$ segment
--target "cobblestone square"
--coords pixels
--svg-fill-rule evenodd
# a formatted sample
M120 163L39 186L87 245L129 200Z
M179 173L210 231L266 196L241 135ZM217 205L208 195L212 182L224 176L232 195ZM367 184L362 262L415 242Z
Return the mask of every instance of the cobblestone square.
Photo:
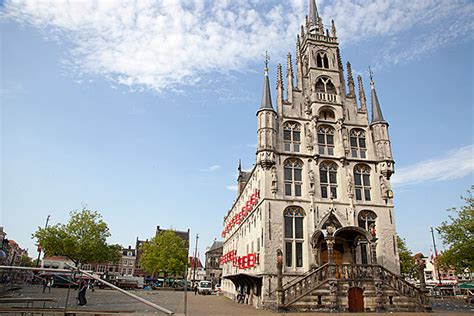
M127 296L114 290L106 289L97 289L94 291L87 291L87 298L88 302L87 306L81 307L76 305L77 290L71 289L69 298L68 309L72 310L91 311L121 311L125 313L133 313L135 315L156 313L161 315L163 313L157 312L150 307ZM324 313L278 313L266 310L259 310L250 306L239 304L223 296L209 295L196 295L192 292L188 292L188 315L193 316L220 315L218 316L235 315L302 315L306 316L315 315L324 315ZM131 292L149 301L164 307L172 311L177 315L184 315L184 292L167 290L151 291L137 290ZM52 298L58 301L54 303L46 303L46 306L54 308L64 308L67 292L67 288L52 288L50 293L42 293L42 287L38 285L28 286L15 293L13 297ZM437 300L432 303L434 309L434 313L451 315L471 313L474 311L474 307L459 301L445 300ZM402 315L406 314L413 315L416 313L389 313L393 315ZM4 304L4 306L20 306L19 304L13 305ZM329 315L342 315L342 313L332 313ZM40 306L37 302L34 306Z

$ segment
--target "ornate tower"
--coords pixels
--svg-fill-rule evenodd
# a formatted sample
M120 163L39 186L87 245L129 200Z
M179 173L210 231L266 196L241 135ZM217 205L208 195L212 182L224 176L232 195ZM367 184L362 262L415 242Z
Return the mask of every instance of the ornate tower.
M272 104L268 74L268 55L266 55L264 73L264 77L262 98L260 107L256 114L258 119L258 140L256 156L257 154L257 163L263 168L267 170L271 168L275 163L276 139L277 129L276 122L277 114L273 108Z
M287 90L285 94L282 64L277 65L276 96L276 112L272 104L268 74L268 55L266 59L261 106L257 112L258 124L258 141L255 166L248 172L239 171L239 188L238 197L224 218L222 235L224 239L223 272L223 291L231 296L236 296L236 287L249 286L253 304L265 307L286 307L350 311L370 311L395 310L401 306L412 308L426 304L423 296L398 276L400 271L396 236L395 217L389 178L394 172L387 122L383 118L371 73L370 77L372 116L369 122L363 78L357 75L357 93L351 64L347 61L345 74L336 35L336 24L331 20L330 29L325 29L314 0L309 0L309 14L296 39L296 70L294 75L291 54L287 54L286 84ZM407 302L403 296L416 299ZM364 302L355 308L354 302Z

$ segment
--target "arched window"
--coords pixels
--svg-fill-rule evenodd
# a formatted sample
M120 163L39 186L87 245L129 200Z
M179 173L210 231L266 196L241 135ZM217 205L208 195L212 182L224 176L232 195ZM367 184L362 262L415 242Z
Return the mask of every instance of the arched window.
M319 154L322 155L334 155L334 130L332 127L328 126L320 126L317 131L318 141Z
M303 251L304 233L304 229L303 222L305 214L303 210L299 207L292 206L285 209L284 214L284 227L285 249L285 267L293 267L294 265L293 261L295 261L295 267L303 267Z
M318 115L319 115L319 119L322 120L331 121L335 121L335 116L334 111L328 108L324 108L322 109L321 109Z
M354 172L355 192L356 200L363 201L371 201L371 196L370 173L370 168L365 165L356 165L354 168Z
M321 194L322 198L327 198L331 197L335 199L337 198L337 165L332 162L325 162L320 164L320 178Z
M298 152L300 151L301 137L301 127L299 123L293 122L285 122L284 125L283 135L284 143L284 150L287 151L291 151Z
M359 212L358 219L358 226L368 231L372 227L370 226L375 225L375 222L377 218L376 214L372 211L368 210L363 210Z
M366 144L365 133L363 130L359 129L352 129L350 133L350 138L352 157L357 158L366 158Z
M329 69L329 61L326 53L322 52L318 52L316 58L316 63L318 68L322 68Z
M294 159L287 159L284 164L284 171L285 191L285 195L290 196L301 196L302 194L301 185L302 187L302 168L303 164L300 160Z
M317 81L315 87L316 92L321 92L331 94L336 94L336 89L330 78L324 77L319 77Z

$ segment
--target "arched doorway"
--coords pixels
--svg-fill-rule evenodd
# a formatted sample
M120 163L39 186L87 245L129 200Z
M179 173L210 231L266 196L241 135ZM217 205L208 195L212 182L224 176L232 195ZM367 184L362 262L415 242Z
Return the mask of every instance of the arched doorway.
M363 290L358 287L354 287L349 289L348 294L348 298L349 312L363 312L364 310L364 301Z

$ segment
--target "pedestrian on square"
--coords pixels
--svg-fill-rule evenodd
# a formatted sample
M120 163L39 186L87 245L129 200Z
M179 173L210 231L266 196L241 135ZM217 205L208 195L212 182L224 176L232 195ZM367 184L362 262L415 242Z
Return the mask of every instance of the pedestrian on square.
M196 296L198 291L198 287L196 284L194 287L194 293Z
M79 288L78 296L79 304L77 305L81 306L85 306L87 304L86 295L86 291L88 287L88 283L86 282L81 281Z
M48 289L49 294L51 291L51 282L50 277L46 276L43 280L43 289L42 293L45 293L46 289L47 287Z

